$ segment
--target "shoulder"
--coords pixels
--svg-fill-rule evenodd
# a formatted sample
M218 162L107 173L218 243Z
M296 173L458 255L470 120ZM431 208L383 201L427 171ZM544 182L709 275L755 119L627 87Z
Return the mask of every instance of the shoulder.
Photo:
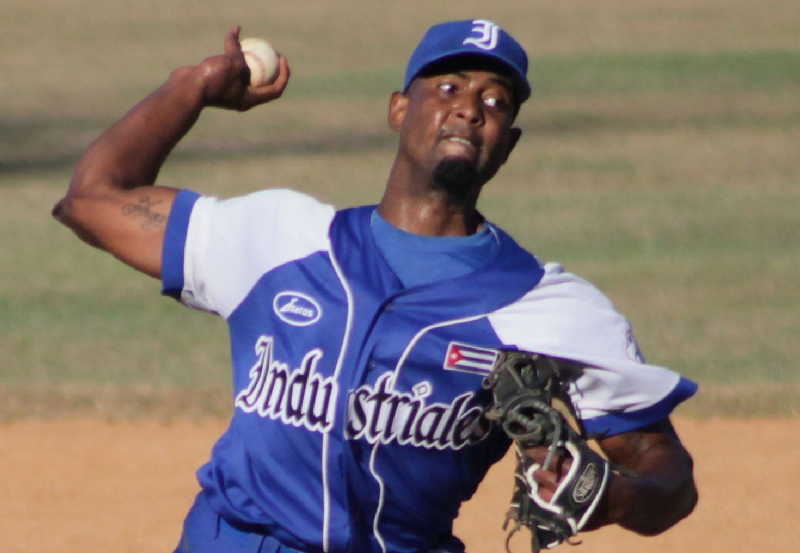
M502 336L504 342L514 344L523 349L571 358L577 355L585 361L599 356L619 357L621 353L626 357L630 357L632 334L629 322L615 307L611 300L592 283L574 274L567 272L559 263L547 263L543 265L544 273L537 285L512 304L492 314L490 319L497 332Z
M270 189L228 199L194 195L194 203L189 218L173 212L169 224L171 240L165 244L165 256L173 270L169 273L173 275L165 289L172 295L178 290L188 304L228 316L263 275L283 265L329 249L328 231L335 212L334 208L300 192L282 189Z
M555 300L568 300L590 304L605 309L615 309L610 299L597 287L589 281L573 273L567 271L560 263L554 262L544 263L544 274L536 289L532 291L532 295Z
M200 197L196 202L191 217L192 226L211 229L215 232L223 232L227 231L240 234L250 234L266 236L281 232L297 232L303 235L314 234L325 234L335 212L335 208L303 193L287 189L270 189L225 199L210 196Z
M274 214L283 214L287 215L300 214L318 215L324 213L332 214L334 210L333 206L326 204L307 194L289 189L267 189L240 196L224 199L213 197L204 197L199 200L213 205L220 209L228 211L252 211L261 213L268 212Z
M604 314L608 316L620 316L611 300L599 288L589 281L577 275L567 271L560 263L552 262L541 264L542 275L536 285L520 298L510 307L514 313L530 315L548 313L549 317L571 320L580 313Z

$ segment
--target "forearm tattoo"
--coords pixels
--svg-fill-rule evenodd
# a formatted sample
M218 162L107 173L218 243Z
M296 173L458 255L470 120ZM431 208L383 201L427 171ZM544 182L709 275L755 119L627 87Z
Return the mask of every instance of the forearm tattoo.
M137 199L135 202L122 204L122 213L124 216L137 217L141 218L141 230L152 230L156 228L165 226L168 216L155 210L156 206L163 203L163 200L154 199L148 196L144 196Z

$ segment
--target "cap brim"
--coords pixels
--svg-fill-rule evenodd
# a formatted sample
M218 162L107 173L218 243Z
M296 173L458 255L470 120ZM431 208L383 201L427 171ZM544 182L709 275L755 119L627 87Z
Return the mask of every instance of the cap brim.
M437 71L436 67L440 65L446 66L459 58L470 59L479 59L488 61L494 67L501 67L505 70L501 73L511 78L514 88L514 92L520 105L530 97L532 89L526 77L522 76L520 71L506 60L500 56L495 55L489 52L464 51L463 49L454 49L454 50L443 52L435 59L422 66L412 75L408 76L403 90L407 90L413 80L421 75L428 74L433 74Z

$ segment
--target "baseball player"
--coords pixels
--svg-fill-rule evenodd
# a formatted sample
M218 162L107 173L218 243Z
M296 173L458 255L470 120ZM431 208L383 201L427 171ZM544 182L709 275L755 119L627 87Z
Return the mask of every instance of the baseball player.
M662 532L692 511L696 499L691 460L668 420L673 408L693 394L697 385L674 372L643 361L628 322L595 287L553 263L544 264L476 210L478 194L508 158L521 134L513 121L531 92L525 50L505 30L485 19L438 23L427 31L410 57L402 89L390 96L387 121L400 140L380 204L338 210L300 192L274 188L229 200L153 185L162 163L207 106L244 110L278 99L289 82L289 63L281 56L278 77L272 84L250 87L236 28L226 35L224 53L174 71L167 81L91 144L77 166L67 194L54 208L54 216L87 242L109 252L136 269L162 280L164 293L192 307L219 314L229 325L233 374L232 419L197 475L201 490L185 522L178 552L459 552L464 548L451 529L461 503L472 495L489 467L506 453L510 439L482 418L486 399L480 388L499 348L517 348L565 358L585 366L568 391L582 425L612 461L628 470L613 475L586 529L614 523L644 535ZM552 495L564 474L553 468L536 473L542 496ZM347 177L330 175L332 186Z

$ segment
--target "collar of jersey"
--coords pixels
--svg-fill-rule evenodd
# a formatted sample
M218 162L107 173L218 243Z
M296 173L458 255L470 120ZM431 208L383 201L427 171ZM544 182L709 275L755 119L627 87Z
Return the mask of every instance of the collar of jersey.
M465 275L448 280L409 288L404 288L379 251L370 228L370 217L376 206L365 206L338 211L331 225L330 234L332 253L357 301L360 294L385 302L389 301L400 307L407 305L437 313L446 318L459 318L492 312L515 301L537 285L545 272L536 258L517 244L510 236L498 227L487 222L488 229L496 238L499 244L494 255L485 266Z
M497 240L491 231L488 225L484 225L482 229L472 235L462 236L427 236L410 233L395 226L387 221L380 214L375 208L370 215L370 220L373 231L384 234L387 239L395 241L403 249L425 253L448 253L461 248L480 248L488 240Z

